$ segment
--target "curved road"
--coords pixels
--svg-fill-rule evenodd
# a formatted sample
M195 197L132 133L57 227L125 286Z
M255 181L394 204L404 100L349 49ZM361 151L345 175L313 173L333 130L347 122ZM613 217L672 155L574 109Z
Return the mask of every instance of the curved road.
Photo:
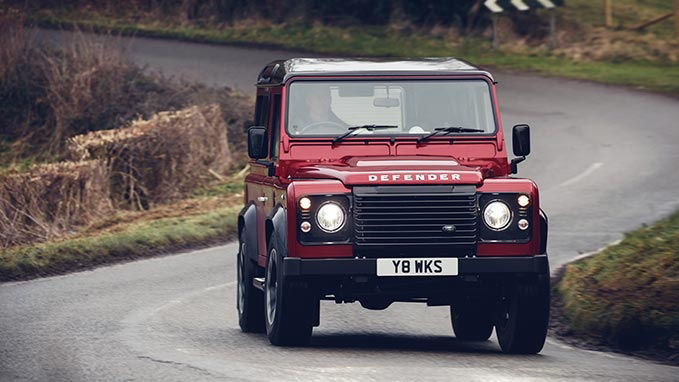
M452 380L549 380L570 379L593 380L678 380L679 369L624 356L574 349L550 338L541 354L534 356L510 356L501 354L495 340L477 344L457 341L452 334L447 309L413 304L395 304L384 311L365 311L357 304L339 305L323 302L320 323L308 348L278 348L270 346L264 335L245 335L238 329L235 306L235 244L113 266L64 276L0 285L0 380L272 380ZM595 250L622 237L620 233L665 216L678 206L679 172L675 166L679 161L679 100L596 84L498 72L504 127L508 133L514 123L525 122L532 126L534 152L520 167L520 175L534 178L541 187L543 206L551 218L549 250L553 269L581 253ZM269 60L296 55L288 52L139 39L122 41L135 61L181 76L211 84L229 84L250 92L258 70ZM64 36L50 32L50 38Z

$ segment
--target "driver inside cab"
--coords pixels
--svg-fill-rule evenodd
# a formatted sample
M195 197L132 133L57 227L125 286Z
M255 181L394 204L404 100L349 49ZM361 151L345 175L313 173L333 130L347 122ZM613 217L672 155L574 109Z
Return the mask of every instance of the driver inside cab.
M337 134L340 127L345 128L349 126L338 117L331 109L331 96L329 87L319 86L310 86L303 90L304 103L307 109L305 113L299 113L291 119L289 126L292 133L297 135L302 134L308 135Z

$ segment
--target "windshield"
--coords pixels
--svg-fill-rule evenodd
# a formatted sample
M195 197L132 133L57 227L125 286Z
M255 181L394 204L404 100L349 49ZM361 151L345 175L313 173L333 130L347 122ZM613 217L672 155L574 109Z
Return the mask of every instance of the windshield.
M344 134L351 127L367 125L381 125L392 128L372 129L356 129L351 136L370 135L417 135L428 134L443 127L458 127L466 129L477 129L487 133L495 133L495 122L489 86L484 80L413 80L391 81L344 81L294 81L289 88L289 96L287 130L290 136L336 136ZM454 132L454 134L480 134L477 132Z

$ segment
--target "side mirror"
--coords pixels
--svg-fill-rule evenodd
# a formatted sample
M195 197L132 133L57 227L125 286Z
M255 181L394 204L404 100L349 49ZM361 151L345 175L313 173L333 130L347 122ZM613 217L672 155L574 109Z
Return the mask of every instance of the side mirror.
M512 142L514 155L518 157L513 159L510 161L510 169L512 174L516 174L518 171L518 164L526 159L526 156L530 154L530 127L526 124L518 124L513 127L512 134Z
M267 157L267 143L266 128L262 126L253 126L248 129L248 154L250 158L255 159L261 159Z
M513 151L515 156L519 156L523 157L530 154L530 127L526 124L514 125L512 133Z

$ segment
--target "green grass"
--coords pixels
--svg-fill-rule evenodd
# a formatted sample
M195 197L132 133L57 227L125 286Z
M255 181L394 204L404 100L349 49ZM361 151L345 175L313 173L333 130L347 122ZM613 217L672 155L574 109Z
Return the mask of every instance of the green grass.
M231 195L237 193L243 192L244 188L244 182L242 178L235 178L237 179L228 180L198 188L191 193L190 197L195 197L199 198L206 197L211 197L226 196Z
M679 348L679 212L651 226L628 233L619 244L609 247L597 254L568 266L557 290L563 301L565 311L571 322L573 331L580 335L592 336L610 345L627 350L635 350L653 347L676 353Z
M617 28L632 28L644 22L673 11L674 2L665 0L613 0L613 25ZM573 20L582 25L591 26L603 26L604 22L603 1L581 0L566 0L566 6L561 9L563 19L568 20ZM675 33L674 29L673 20L669 19L649 27L646 30L662 38L673 38Z
M93 13L81 14L66 14L51 12L34 14L33 21L45 27L71 27L75 26L138 35L215 43L251 44L322 53L363 56L455 56L464 58L479 65L511 70L530 71L542 74L582 80L589 80L609 84L630 86L679 96L679 66L661 62L633 61L611 62L589 61L578 61L552 56L546 51L530 50L524 53L512 53L493 50L488 40L477 38L466 38L461 43L430 35L414 33L406 34L384 27L354 27L344 28L314 25L278 25L217 28L165 24L161 22L128 21L122 18L113 18Z
M7 248L0 252L0 281L17 280L62 273L80 269L85 269L100 264L132 259L230 240L236 236L238 207L216 209L212 212L186 217L176 217L133 223L113 232L94 233L87 236L70 238L59 241Z

